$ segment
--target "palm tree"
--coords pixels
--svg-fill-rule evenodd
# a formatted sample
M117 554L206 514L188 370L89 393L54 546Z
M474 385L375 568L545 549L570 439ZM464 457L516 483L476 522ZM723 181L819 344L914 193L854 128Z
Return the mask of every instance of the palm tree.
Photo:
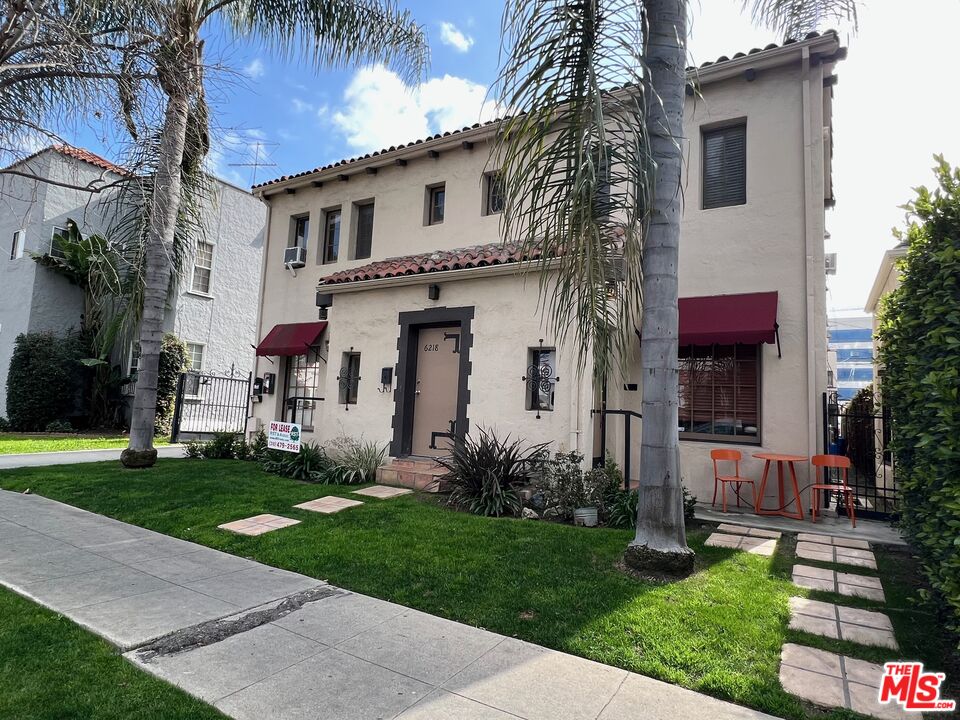
M177 244L177 226L192 209L181 199L202 185L202 162L208 147L209 119L205 96L203 31L217 22L239 39L258 42L288 56L295 53L318 65L340 66L357 61L384 61L412 75L421 75L427 60L426 36L406 12L398 11L389 0L145 0L130 10L132 41L128 46L136 50L135 62L145 65L155 74L161 91L159 132L152 136L148 145L155 150L155 166L146 196L144 301L140 326L140 362L131 422L130 444L120 458L127 467L150 467L157 459L153 443L159 355L167 295L178 256L182 256L187 239L181 235ZM126 114L132 119L137 99L128 92L121 99L132 103Z
M631 358L634 328L641 327L640 362L643 376L641 458L636 535L624 558L635 569L684 575L692 571L694 556L686 544L679 465L678 406L678 253L682 212L681 178L688 0L508 0L503 16L504 60L498 84L498 96L508 115L491 157L503 167L506 207L502 224L506 238L525 246L541 248L541 292L561 341L570 332L583 360L591 360L596 384ZM743 0L755 19L790 37L798 37L827 20L856 20L856 0ZM614 290L610 285L611 275L621 281ZM622 258L623 271L610 272Z

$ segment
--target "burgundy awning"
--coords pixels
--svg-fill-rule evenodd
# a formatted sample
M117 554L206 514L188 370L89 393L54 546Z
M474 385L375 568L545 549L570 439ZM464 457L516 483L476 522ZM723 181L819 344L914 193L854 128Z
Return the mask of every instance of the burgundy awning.
M317 340L329 323L323 321L314 322L281 324L275 325L257 347L256 356L292 356L306 354L309 348L315 345Z
M680 346L721 344L728 345L737 343L752 344L777 342L777 315L778 293L774 291L753 293L679 298L679 342Z

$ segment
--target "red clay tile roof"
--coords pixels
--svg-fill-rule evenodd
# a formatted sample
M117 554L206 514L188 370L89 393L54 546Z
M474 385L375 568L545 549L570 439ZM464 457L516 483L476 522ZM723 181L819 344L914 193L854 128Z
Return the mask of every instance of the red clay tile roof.
M539 259L542 255L538 249L525 254L517 245L492 243L450 250L441 250L420 254L390 258L347 270L340 271L321 278L318 284L322 286L445 271L501 265Z
M344 167L360 161L369 159L392 152L453 136L479 128L501 123L509 118L503 117L455 130L443 132L407 143L403 143L378 150L359 156L344 159L306 171L283 176L261 183L252 186L252 191L290 180L311 175L336 168ZM753 48L747 53L739 52L730 57L722 56L713 61L705 61L699 65L700 70L751 55L773 50L803 41L812 40L822 36L838 37L836 30L827 30L822 33L816 32L808 33L802 40L788 39L781 44L771 43L762 48ZM695 65L686 68L688 73L693 73L698 69Z
M121 175L126 176L131 174L129 170L113 163L100 156L85 149L64 145L54 145L51 149L63 155L86 162L105 170Z

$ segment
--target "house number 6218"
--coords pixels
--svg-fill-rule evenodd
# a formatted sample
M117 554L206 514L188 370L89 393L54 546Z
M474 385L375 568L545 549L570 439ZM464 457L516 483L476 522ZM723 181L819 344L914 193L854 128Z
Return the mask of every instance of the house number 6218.
M439 344L428 344L424 346L424 351L427 352L437 352L439 349Z

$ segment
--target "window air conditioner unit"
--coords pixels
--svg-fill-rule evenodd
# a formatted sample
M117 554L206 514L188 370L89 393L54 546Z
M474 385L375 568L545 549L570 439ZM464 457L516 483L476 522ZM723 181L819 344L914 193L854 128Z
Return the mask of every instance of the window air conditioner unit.
M837 271L837 253L827 253L825 256L825 271L827 275L836 275Z
M305 266L306 262L306 247L287 247L284 252L284 265L289 268L301 268Z

